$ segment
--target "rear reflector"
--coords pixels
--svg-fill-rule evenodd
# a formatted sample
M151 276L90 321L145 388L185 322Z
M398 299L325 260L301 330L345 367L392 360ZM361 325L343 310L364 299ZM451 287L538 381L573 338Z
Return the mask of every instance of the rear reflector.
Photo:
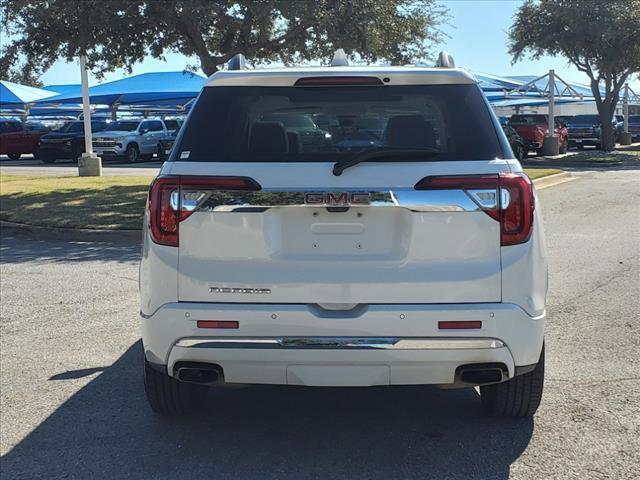
M297 86L338 86L342 85L357 86L361 86L384 85L381 79L377 77L353 76L327 76L325 77L307 77L298 79L294 85Z
M200 328L223 329L239 329L239 321L224 321L202 320L197 320L197 327Z
M437 323L439 329L479 329L483 326L481 321L441 321Z
M261 190L261 186L251 178L245 177L199 176L168 176L156 178L151 186L149 194L149 225L152 240L156 243L169 246L179 246L179 223L185 220L205 202L212 191L220 190L237 191L256 191Z

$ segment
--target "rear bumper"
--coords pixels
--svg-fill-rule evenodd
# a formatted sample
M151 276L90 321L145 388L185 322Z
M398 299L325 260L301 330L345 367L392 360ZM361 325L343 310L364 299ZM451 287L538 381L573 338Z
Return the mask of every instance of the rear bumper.
M152 315L142 317L142 335L146 358L153 364L160 365L173 375L176 362L202 362L218 365L223 371L225 381L229 383L249 383L354 386L397 384L454 384L457 370L461 365L498 363L504 365L510 379L519 367L537 363L542 346L545 315L530 317L517 306L509 304L419 305L371 305L360 308L352 315L319 310L314 306L302 305L173 303L165 305ZM438 330L438 321L482 320L482 328L474 330ZM239 322L239 328L234 330L198 329L196 320L234 320Z

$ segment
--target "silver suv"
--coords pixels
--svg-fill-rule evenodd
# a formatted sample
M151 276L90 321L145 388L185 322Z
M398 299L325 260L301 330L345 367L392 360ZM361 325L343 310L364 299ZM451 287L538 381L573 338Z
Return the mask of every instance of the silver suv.
M168 131L162 119L145 119L143 120L119 120L108 125L106 130L93 134L93 152L101 157L122 158L131 163L135 163L141 159L149 160L157 153L160 140L167 136Z
M543 339L547 285L547 266L540 212L531 181L524 173L474 77L464 70L451 68L341 67L220 71L209 78L149 193L140 276L142 337L145 355L145 387L152 409L162 414L181 414L205 398L207 387L223 382L324 386L355 386L433 384L460 387L480 386L482 402L488 411L505 416L532 416L541 401L544 368Z

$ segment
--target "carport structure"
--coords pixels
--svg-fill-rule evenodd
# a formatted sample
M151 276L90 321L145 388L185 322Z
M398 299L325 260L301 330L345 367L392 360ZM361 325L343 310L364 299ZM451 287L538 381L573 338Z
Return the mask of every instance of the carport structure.
M18 84L0 79L0 111L5 114L16 115L20 116L25 120L34 104L38 101L50 98L56 95L54 92L38 88Z
M111 117L115 119L118 109L127 110L132 107L137 111L162 111L171 112L180 111L184 112L199 93L206 80L203 76L190 72L181 71L177 72L158 72L146 73L94 86L89 88L89 104L106 106L111 112ZM61 107L65 105L82 103L82 95L79 88L37 102L41 105Z

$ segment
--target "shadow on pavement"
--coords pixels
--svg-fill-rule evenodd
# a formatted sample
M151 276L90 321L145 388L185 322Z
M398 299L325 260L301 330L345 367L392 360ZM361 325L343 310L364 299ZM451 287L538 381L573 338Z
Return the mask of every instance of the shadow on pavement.
M40 241L34 240L24 241L20 238L2 236L0 243L0 262L7 264L21 263L35 261L44 261L65 263L76 262L101 261L134 262L140 260L140 244L135 245L104 242L76 242L54 241Z
M192 417L165 419L152 414L144 397L141 374L142 351L139 342L132 346L112 365L69 399L3 457L3 478L89 478L93 479L138 478L143 479L172 478L293 478L297 479L416 478L508 479L510 465L527 447L533 431L533 421L497 419L483 416L475 390L444 390L422 387L344 389L256 386L223 387L212 391L205 411Z

